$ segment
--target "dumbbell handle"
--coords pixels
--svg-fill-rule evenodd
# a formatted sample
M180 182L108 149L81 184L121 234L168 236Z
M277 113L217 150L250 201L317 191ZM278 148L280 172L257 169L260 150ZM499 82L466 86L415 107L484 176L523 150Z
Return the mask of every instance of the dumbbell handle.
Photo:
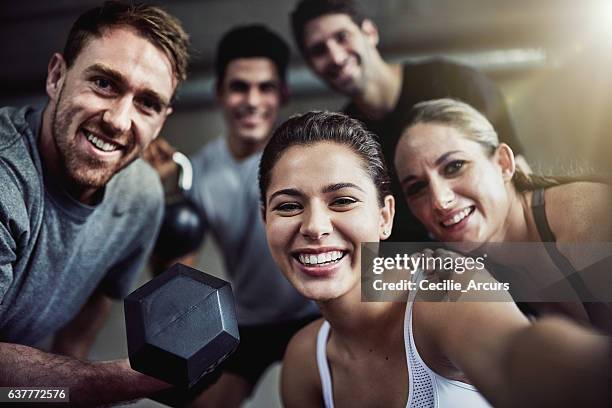
M193 169L190 161L187 156L180 152L177 151L172 154L172 159L177 165L179 169L179 177L178 186L181 192L189 191L191 189L193 182Z

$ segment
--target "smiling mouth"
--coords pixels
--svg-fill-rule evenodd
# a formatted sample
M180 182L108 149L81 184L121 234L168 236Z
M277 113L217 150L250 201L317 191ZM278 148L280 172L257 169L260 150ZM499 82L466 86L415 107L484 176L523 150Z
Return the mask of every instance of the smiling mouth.
M458 212L454 215L444 220L440 223L443 227L448 228L452 227L456 225L462 221L474 212L476 206L470 206Z
M90 132L85 129L81 129L86 138L90 143L95 148L104 152L113 152L120 149L122 146L106 141Z
M304 253L300 253L293 256L302 265L311 267L316 266L325 266L334 264L339 262L343 259L347 252L339 251L330 251L322 253L316 254Z

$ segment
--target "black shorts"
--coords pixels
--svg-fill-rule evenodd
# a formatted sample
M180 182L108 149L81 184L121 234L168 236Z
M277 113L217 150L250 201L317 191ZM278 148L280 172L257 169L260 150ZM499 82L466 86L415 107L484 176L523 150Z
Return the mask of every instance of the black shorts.
M316 315L303 318L279 323L250 326L239 326L240 342L235 352L220 365L223 371L235 374L244 378L254 387L263 373L272 363L282 360L288 342L295 333L304 326L321 316Z

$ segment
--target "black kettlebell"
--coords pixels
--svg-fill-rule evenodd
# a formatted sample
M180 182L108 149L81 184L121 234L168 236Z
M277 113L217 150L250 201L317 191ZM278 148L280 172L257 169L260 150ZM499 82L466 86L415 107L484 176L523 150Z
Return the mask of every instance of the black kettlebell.
M154 249L154 254L163 261L171 261L184 256L198 249L203 241L207 228L204 216L196 205L184 194L192 188L193 178L193 170L189 160L183 153L175 152L172 158L177 165L179 170L178 192L166 198L165 210L161 227Z

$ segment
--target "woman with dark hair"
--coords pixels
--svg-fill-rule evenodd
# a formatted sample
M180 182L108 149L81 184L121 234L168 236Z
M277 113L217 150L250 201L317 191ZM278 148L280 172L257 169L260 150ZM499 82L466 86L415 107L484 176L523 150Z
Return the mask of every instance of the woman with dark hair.
M499 142L495 130L485 117L469 105L452 99L440 99L420 103L414 106L411 119L398 143L395 156L395 165L405 198L412 212L438 241L469 243L472 248L488 243L513 242L549 242L545 245L531 246L530 256L506 256L501 262L513 268L520 268L534 285L551 280L543 278L544 273L564 278L558 280L558 285L567 284L570 292L576 294L577 302L533 302L528 305L535 314L551 312L561 313L612 333L612 314L609 306L596 300L609 300L612 280L607 273L603 275L585 267L602 260L594 257L587 243L612 241L612 223L610 215L612 192L609 185L598 182L576 181L576 179L527 175L516 169L513 152L508 145ZM536 288L542 294L545 286ZM600 265L610 264L604 260Z
M292 340L285 355L281 384L284 403L287 407L380 406L438 407L443 406L479 407L489 406L474 386L495 406L516 406L526 402L532 405L604 405L606 363L601 357L609 351L607 339L560 318L546 318L532 325L518 310L507 293L501 295L505 302L414 302L415 292L411 292L407 303L361 302L361 243L385 240L391 232L394 213L394 199L388 192L388 177L379 144L360 122L338 113L311 112L289 119L276 130L262 156L259 175L263 215L271 253L286 278L305 296L316 301L324 317L303 328ZM581 392L574 391L577 383L584 387ZM414 281L423 278L420 271ZM553 361L557 370L549 370Z

